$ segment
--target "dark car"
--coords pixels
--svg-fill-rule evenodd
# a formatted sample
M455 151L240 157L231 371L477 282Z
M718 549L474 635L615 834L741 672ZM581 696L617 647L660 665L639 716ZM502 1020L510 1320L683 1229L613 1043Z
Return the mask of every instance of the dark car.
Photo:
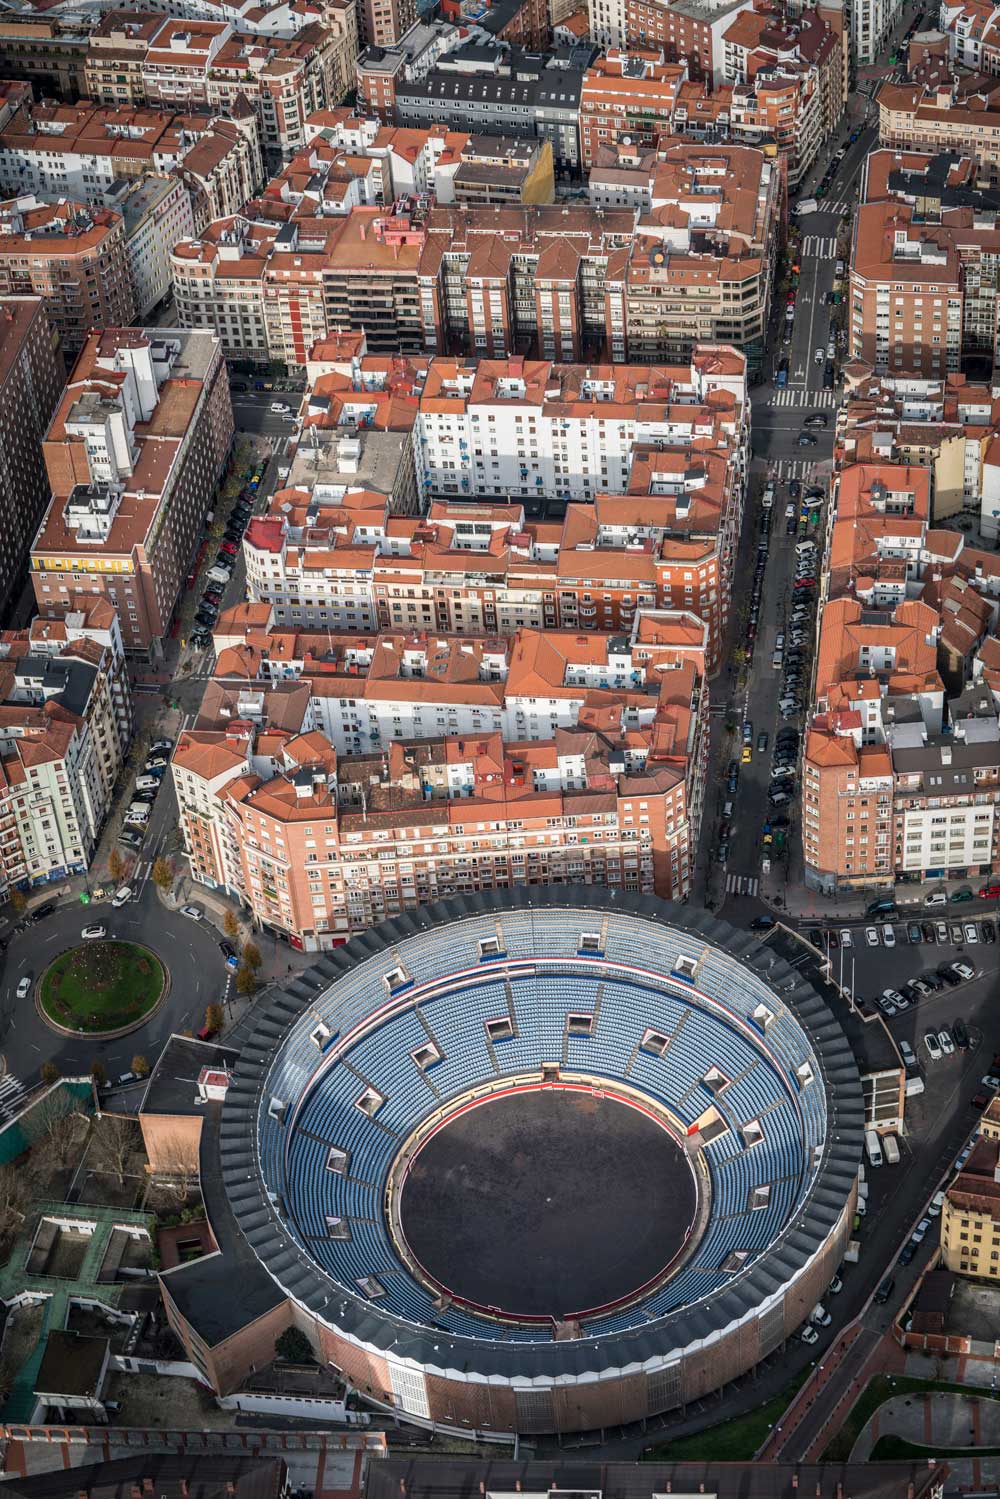
M898 1264L905 1267L911 1263L915 1256L917 1251L918 1246L911 1238L904 1246L898 1257Z
M879 1304L885 1304L889 1299L893 1292L895 1284L894 1280L891 1276L887 1276L879 1285L875 1293L875 1301Z
M924 942L932 945L936 943L937 939L936 930L931 922L923 922L921 925L921 933Z
M931 970L921 975L922 980L933 992L939 992L943 987L943 981L935 971Z
M237 380L230 380L230 390L236 392L247 392L248 387L246 382Z
M827 414L820 412L814 412L807 416L804 420L804 426L816 426L825 428L828 424L829 419ZM813 493L813 489L806 492Z
M831 368L828 367L824 374L823 381L823 388L826 390L832 390L834 387L834 376Z
M799 498L801 493L801 484L799 480L795 479L791 479L788 484L788 490L789 494L793 500Z
M983 940L988 943L995 943L996 939L996 930L994 924L991 920L982 920L981 925Z
M939 977L947 984L952 987L958 987L962 982L961 976L954 971L949 965L941 965L938 970Z
M753 918L749 924L750 930L757 931L769 931L776 925L776 921L774 917L764 914Z
M822 948L823 944L823 932L817 927L810 927L806 934L809 941L814 947Z
M910 922L906 928L907 938L911 944L919 944L922 939L922 934L920 925L915 922Z
M214 624L217 618L217 611L209 611L202 609L195 613L195 623L202 628L209 628Z
M214 565L231 572L234 566L234 560L232 555L225 551L220 550L217 554Z
M31 914L32 920L37 922L45 918L54 913L57 908L57 902L53 901L47 901L38 906Z
M964 1022L960 1019L953 1021L951 1026L951 1030L954 1041L956 1045L960 1050L965 1051L969 1049L970 1043L970 1038L968 1030Z
M981 1091L976 1093L970 1101L971 1106L978 1109L984 1109L992 1096L992 1092L988 1097L986 1093Z
M811 431L803 430L798 437L798 446L805 447L817 445L818 439Z
M225 958L228 959L237 956L237 951L233 944L227 940L221 940L219 943L220 950Z

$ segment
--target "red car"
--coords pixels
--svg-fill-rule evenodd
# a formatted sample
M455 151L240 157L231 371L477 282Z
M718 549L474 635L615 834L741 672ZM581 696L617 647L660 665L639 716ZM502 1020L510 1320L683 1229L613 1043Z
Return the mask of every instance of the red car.
M228 555L233 556L237 554L238 548L236 543L225 541L221 545L220 550Z
M981 887L978 893L980 898L984 898L995 899L1000 898L1000 884L993 883Z

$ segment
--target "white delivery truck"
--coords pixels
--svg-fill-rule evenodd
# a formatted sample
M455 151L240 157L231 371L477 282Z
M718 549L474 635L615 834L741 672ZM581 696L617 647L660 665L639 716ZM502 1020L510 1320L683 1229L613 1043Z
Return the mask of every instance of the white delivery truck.
M868 1129L865 1133L864 1141L865 1145L865 1150L869 1163L873 1167L880 1167L883 1163L883 1155L878 1135L874 1130Z
M894 1165L899 1163L900 1159L900 1153L897 1139L895 1135L890 1133L882 1137L881 1143L886 1159L889 1163Z
M818 208L818 201L814 198L805 198L799 200L795 206L795 213L800 216L816 212Z

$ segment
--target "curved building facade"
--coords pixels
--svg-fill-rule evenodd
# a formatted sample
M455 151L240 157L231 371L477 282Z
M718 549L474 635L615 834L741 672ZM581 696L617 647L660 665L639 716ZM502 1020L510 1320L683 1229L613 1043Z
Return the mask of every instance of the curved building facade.
M522 1433L583 1430L639 1419L703 1396L751 1368L796 1330L825 1291L849 1238L863 1130L862 1095L854 1057L826 1002L768 942L698 911L595 889L569 887L454 899L387 922L325 957L268 1003L240 1053L220 1116L221 1181L242 1249L259 1266L316 1348L363 1395L411 1419L460 1428Z

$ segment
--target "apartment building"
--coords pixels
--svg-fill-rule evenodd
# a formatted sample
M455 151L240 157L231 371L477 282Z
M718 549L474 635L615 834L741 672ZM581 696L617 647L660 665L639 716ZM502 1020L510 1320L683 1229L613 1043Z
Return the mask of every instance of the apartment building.
M730 123L733 138L748 143L773 139L786 162L789 188L794 191L818 155L822 143L838 125L847 100L847 49L839 12L816 8L803 10L797 19L784 22L771 13L745 9L732 22L724 36L723 72L727 81L733 84Z
M416 21L392 44L371 45L356 58L355 71L358 99L363 102L365 113L385 124L394 118L396 87L402 83L419 81L428 75L442 56L461 44L467 35L464 29L435 16L433 20Z
M806 739L803 774L803 840L807 885L830 893L841 889L889 887L902 881L991 873L1000 859L997 818L1000 795L1000 720L992 675L1000 580L993 554L965 547L962 531L935 529L930 522L933 466L885 462L846 462L834 481L833 514L823 569L827 599L821 617L814 688L814 713ZM959 396L973 406L978 398L953 379L944 410L957 418ZM837 441L865 448L866 431L847 422ZM967 427L956 420L946 443L969 441ZM913 403L920 399L920 388L899 393ZM908 435L916 446L920 427Z
M251 105L257 114L261 142L266 151L288 159L304 142L304 123L309 114L337 103L352 76L357 39L352 24L356 18L352 2L334 10L335 26L327 27L315 22L303 26L292 39L266 39L237 32L231 22L158 19L158 27L148 41L139 69L139 90L143 103L179 109L204 108L225 116Z
M43 438L60 399L65 381L65 370L55 344L44 301L38 297L0 298L0 430L4 435L4 461L0 469L0 617L6 617L24 582L30 545L45 508L50 491L42 451Z
M52 497L31 549L31 578L39 611L47 615L69 613L79 592L104 596L117 610L127 651L155 657L167 632L233 439L233 419L226 370L219 342L206 333L131 329L108 329L90 334L76 362L43 446Z
M307 950L325 950L392 913L456 891L578 881L680 896L688 890L707 754L707 697L688 649L689 623L661 616L641 653L623 637L563 641L559 634L513 643L511 658L520 714L536 726L531 738L508 740L500 730L458 729L457 724L474 721L483 698L501 704L503 687L492 678L508 664L499 642L380 636L375 642L344 640L327 653L331 670L281 684L219 679L210 685L199 724L179 741L172 766L191 876L228 891L246 904L259 923ZM355 648L371 651L371 708L386 665L403 697L397 713L387 704L381 718L388 736L341 721L340 740L361 749L340 751L316 722L342 713L351 681L337 686L336 673L352 669ZM219 669L259 659L250 644L220 652ZM309 642L293 643L307 669L324 658L309 655ZM551 691L560 699L556 712L545 695ZM404 723L421 725L411 737Z
M928 225L909 203L876 202L860 205L854 219L849 298L849 347L852 358L864 361L877 372L906 373L933 379L960 368L964 319L964 278L953 235L945 228Z
M3 56L4 78L29 82L46 96L73 102L85 92L85 70L88 42L88 27L81 12L39 14L9 9L0 19L0 52Z
M590 37L604 50L638 47L662 49L668 61L687 63L692 77L715 83L722 82L722 36L735 15L742 10L752 8L751 0L588 0Z
M452 361L431 361L415 430L421 490L466 497L457 505L447 499L430 504L424 517L403 520L388 485L393 468L387 463L380 492L365 487L342 467L333 485L313 462L310 443L300 445L285 491L277 493L269 516L253 520L244 540L249 601L273 607L275 622L283 627L364 631L379 627L507 635L519 627L629 630L641 609L670 608L696 613L707 624L707 670L716 670L729 609L731 575L748 467L743 361L733 350L699 350L690 369L497 371L485 362L479 383L464 395L442 395L452 378ZM569 503L562 522L529 520L524 510L563 487L588 503ZM511 471L497 477L485 461L476 466L486 432L499 451L512 444ZM473 493L521 491L523 503L470 503ZM476 474L475 487L462 488L465 471ZM523 405L507 394L524 383ZM567 399L556 400L558 380Z
M132 707L121 634L113 611L105 600L79 599L64 620L36 617L29 630L0 634L0 884L5 900L14 888L24 889L86 871L110 807L132 734Z
M959 156L971 153L990 181L995 183L1000 175L1000 87L980 75L958 78L946 72L932 83L883 81L876 92L879 115L879 141L882 146L898 150L932 153L952 152Z
M998 495L995 439L1000 429L1000 401L989 386L954 374L935 381L908 376L876 375L866 372L850 383L838 415L834 457L845 469L834 482L846 490L858 487L860 479L882 462L928 469L931 520L940 521L965 511L977 517L979 532L990 541L998 538ZM842 554L853 559L853 550Z
M94 103L106 105L137 106L147 102L143 68L150 46L164 24L164 16L156 12L114 9L108 11L90 32L84 67L85 96Z
M960 356L978 355L992 361L1000 313L997 267L1000 260L1000 202L994 189L979 184L981 169L970 155L935 154L881 150L870 154L864 169L861 198L866 203L897 203L911 212L914 228L907 233L910 240L927 226L938 236L938 246L953 246L957 259L961 298ZM894 353L908 355L905 338ZM936 303L921 303L919 295L914 307L932 308ZM900 299L892 297L894 322ZM854 302L851 315L856 315L859 303ZM867 308L861 299L862 317Z
M952 1272L980 1280L993 1281L1000 1279L1000 1142L993 1132L994 1127L985 1126L964 1165L946 1190L941 1215L941 1254L944 1267ZM989 1107L995 1117L995 1106Z
M135 301L129 267L124 220L120 214L106 208L92 209L82 203L64 199L55 204L44 203L31 194L0 203L0 296L38 296L43 300L48 320L59 337L65 355L78 353L90 328L128 324L135 316Z
M393 122L419 126L441 124L479 134L508 135L549 141L558 172L574 175L580 170L579 115L583 79L595 52L589 45L535 52L492 38L465 42L449 51L421 79L401 80L395 84Z
M105 206L108 194L117 190L123 179L138 180L151 173L178 176L190 195L196 230L214 219L240 211L263 183L263 167L257 119L249 105L222 118L211 113L180 114L148 108L112 107L83 102L72 107L29 103L22 101L0 128L0 192L5 198L33 193L44 199L68 198L93 208Z
M191 195L178 177L149 174L138 180L125 181L107 195L107 206L120 214L124 222L125 248L136 318L145 318L172 290L170 255L174 244L194 234L194 220Z
M390 47L398 43L418 20L416 0L362 0L359 15L359 38L362 44L371 47Z
M778 164L750 147L670 144L660 150L661 162L653 182L651 209L639 215L632 241L610 260L605 278L608 347L615 362L683 358L693 342L730 342L746 350L752 371L761 366L775 262L783 218L784 186Z
M612 50L596 59L584 76L580 98L580 157L583 168L588 170L593 166L599 146L615 144L624 137L638 150L655 148L660 136L671 134L679 89L688 72L686 65L665 61L662 50L626 51Z
M347 108L315 112L306 122L307 143L277 176L273 177L253 207L256 217L284 222L290 219L347 215L355 205L391 205L405 197L433 197L436 203L479 207L550 203L554 196L554 168L550 144L543 141L470 134L432 126L425 129L381 126L376 118L355 118Z

